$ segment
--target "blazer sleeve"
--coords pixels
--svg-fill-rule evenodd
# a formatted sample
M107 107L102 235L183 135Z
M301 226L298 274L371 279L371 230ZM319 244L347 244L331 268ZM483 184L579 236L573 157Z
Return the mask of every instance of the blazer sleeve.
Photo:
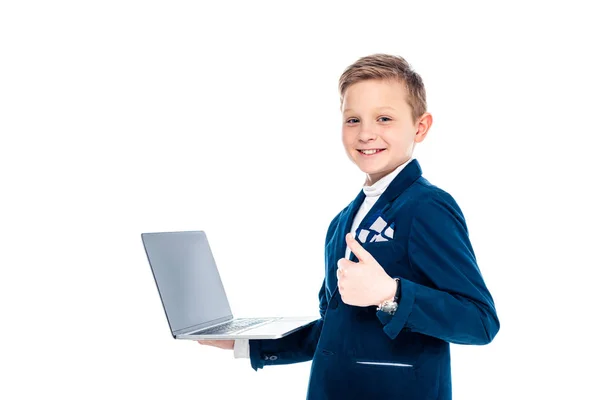
M279 339L267 340L249 340L250 350L249 352L252 369L257 370L267 365L281 365L302 362L312 360L321 332L327 303L325 297L325 286L324 282L319 292L320 306L320 318L309 325L291 334Z
M392 316L382 311L377 311L377 315L384 326L385 333L392 339L396 338L401 330L405 329L438 338L451 343L481 345L491 342L497 333L500 326L493 299L485 284L477 264L475 255L470 242L464 217L458 205L447 192L433 193L431 198L422 201L417 207L412 221L408 242L408 253L410 265L417 276L422 277L427 286L400 277L401 296L396 313Z
M269 340L249 340L249 349L251 365L255 371L267 365L281 365L309 361L313 358L317 344L319 340L328 304L325 279L324 278L318 294L320 318L309 325L291 334L279 339ZM331 239L341 212L331 222L326 235L326 243Z

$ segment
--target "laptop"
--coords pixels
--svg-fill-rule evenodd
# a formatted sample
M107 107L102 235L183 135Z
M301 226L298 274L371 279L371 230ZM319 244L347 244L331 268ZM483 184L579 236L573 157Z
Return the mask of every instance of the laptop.
M183 232L165 232L141 233L142 240L172 335L176 339L205 340L258 339L279 339L315 322L319 317L278 317L234 318L205 231L185 231Z

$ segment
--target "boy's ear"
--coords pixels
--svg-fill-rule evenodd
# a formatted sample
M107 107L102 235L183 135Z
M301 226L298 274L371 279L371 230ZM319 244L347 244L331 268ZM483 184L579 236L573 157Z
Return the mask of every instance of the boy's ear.
M419 119L417 123L417 130L415 134L415 142L418 143L422 142L425 138L433 122L431 113L424 113Z

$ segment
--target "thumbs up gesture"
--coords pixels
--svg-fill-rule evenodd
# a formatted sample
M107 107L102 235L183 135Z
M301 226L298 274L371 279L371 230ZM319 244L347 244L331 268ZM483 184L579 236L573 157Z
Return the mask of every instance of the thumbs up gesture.
M345 238L347 244L352 252L356 255L358 262L354 262L344 258L338 260L337 276L339 292L344 303L355 306L364 306L379 305L384 301L393 298L395 294L397 285L395 280L388 275L383 268L371 254L365 250L357 240L349 232Z

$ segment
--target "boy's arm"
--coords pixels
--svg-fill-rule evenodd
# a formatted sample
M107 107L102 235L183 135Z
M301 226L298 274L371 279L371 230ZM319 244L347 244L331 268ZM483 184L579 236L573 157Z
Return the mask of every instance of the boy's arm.
M427 286L400 278L401 294L397 310L393 316L381 311L376 313L383 325L385 333L393 340L403 328L458 344L486 344L492 341L499 329L499 322L492 297L487 288L482 277L469 239L465 219L459 207L449 193L438 193L418 206L412 222L408 243L409 260L414 272L427 282Z
M249 355L252 367L255 371L267 365L279 365L297 363L312 360L320 335L327 305L325 290L325 282L324 280L319 293L320 306L319 306L321 318L307 326L291 334L279 339L269 340L249 340Z
M328 305L325 280L324 278L319 293L319 310L321 318L309 325L289 335L279 339L271 340L249 340L249 354L252 368L255 370L262 368L266 365L281 365L302 362L312 360L317 344L319 340L325 315ZM337 225L341 211L331 222L327 231L325 243L329 241Z

